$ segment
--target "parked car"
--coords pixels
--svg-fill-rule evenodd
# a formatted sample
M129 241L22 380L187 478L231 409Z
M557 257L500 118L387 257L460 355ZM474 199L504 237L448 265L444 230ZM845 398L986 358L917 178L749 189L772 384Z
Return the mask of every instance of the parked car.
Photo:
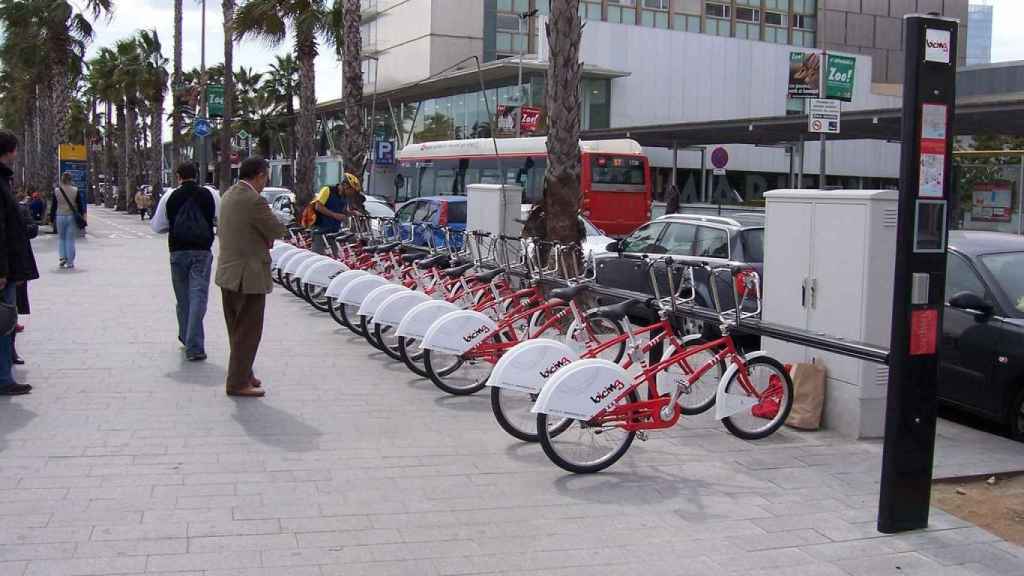
M282 195L291 194L294 199L294 196L291 191L285 188L275 187L265 187L260 194L266 200L269 205L273 206L276 199Z
M973 231L952 231L949 236L940 371L937 395L942 402L970 412L1004 427L1015 438L1024 440L1024 238L1013 234Z
M764 214L735 214L728 217L691 214L672 214L660 217L642 226L625 238L608 244L607 253L595 257L597 283L602 285L647 294L654 294L643 257L683 256L698 257L714 261L732 261L750 264L759 274L763 274L763 250ZM694 270L694 303L705 308L714 309L708 273L700 270ZM733 287L725 275L716 277L720 303L723 309L734 308ZM702 331L710 337L719 333L716 326L695 321L688 323L688 331ZM666 274L660 273L658 277L659 292L665 297L669 291ZM653 314L638 310L634 322L654 321ZM757 337L738 339L742 347L757 346ZM680 279L677 275L676 288Z
M463 196L433 196L416 198L402 204L396 212L402 240L412 239L413 244L423 246L431 245L436 246L444 245L444 233L434 228L432 241L428 236L428 229L424 224L439 226L448 226L452 231L465 232L467 215L467 198ZM461 241L461 235L452 238L457 249Z

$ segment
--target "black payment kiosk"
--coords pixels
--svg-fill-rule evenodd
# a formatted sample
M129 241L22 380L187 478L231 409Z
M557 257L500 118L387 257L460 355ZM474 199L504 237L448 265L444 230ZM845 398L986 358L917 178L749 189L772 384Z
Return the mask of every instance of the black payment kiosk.
M945 299L946 245L951 202L958 201L952 190L951 175L958 26L957 20L928 15L910 15L904 18L905 57L899 209L884 446L877 527L880 532L891 533L927 527L936 427L936 389L939 365L939 348Z

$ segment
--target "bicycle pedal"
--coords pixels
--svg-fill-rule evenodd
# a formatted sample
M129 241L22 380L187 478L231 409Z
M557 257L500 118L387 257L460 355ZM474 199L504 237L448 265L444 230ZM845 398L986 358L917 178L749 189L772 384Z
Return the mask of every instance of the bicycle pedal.
M646 441L648 440L648 436L646 432L644 431L638 431L636 434L636 439L640 440L641 441Z

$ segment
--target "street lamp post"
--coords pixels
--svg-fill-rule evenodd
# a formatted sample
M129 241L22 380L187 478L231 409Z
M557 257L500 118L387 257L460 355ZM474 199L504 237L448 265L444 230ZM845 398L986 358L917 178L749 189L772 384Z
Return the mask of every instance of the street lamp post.
M207 104L206 89L207 79L205 63L206 31L206 0L202 0L201 21L201 55L200 78L200 103L199 118L206 118L207 112ZM206 140L204 136L199 136L198 141L199 151L198 155L199 165L199 184L203 186L206 182L207 171L208 165Z
M522 108L524 100L523 89L523 63L526 47L520 47L519 52L517 90L517 98L520 109L519 114L520 120L516 122L516 136L520 137L522 134L521 128ZM528 39L529 37L530 19L537 15L538 9L519 13L518 16L520 20L520 31L525 24ZM527 38L527 45L529 41Z

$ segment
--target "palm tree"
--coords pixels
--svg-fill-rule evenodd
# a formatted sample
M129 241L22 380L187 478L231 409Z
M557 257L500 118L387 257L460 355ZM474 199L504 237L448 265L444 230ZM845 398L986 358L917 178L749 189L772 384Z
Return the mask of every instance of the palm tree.
M335 41L334 35L330 33L330 24L338 22L336 5L330 9L325 8L326 0L247 0L236 12L234 24L235 39L258 38L276 46L284 41L290 28L292 34L296 59L299 67L299 93L300 107L297 124L298 140L298 156L295 169L296 177L295 191L297 207L300 211L312 198L314 191L316 144L314 136L316 129L316 105L314 64L321 38L331 45Z
M167 68L167 59L162 53L162 47L157 31L154 29L149 31L138 31L137 40L144 71L141 84L141 93L147 103L150 114L149 126L150 144L149 175L153 193L157 195L162 188L162 148L163 108L167 90L168 77Z
M99 50L97 54L88 64L89 74L88 79L91 89L105 106L103 138L103 158L102 163L105 176L105 183L111 192L113 188L115 169L115 137L113 121L113 107L121 102L121 90L116 81L116 74L118 66L117 54L110 48L104 47ZM113 207L108 196L107 201L108 207Z
M343 0L342 25L343 86L344 90L345 130L343 134L341 147L346 170L362 179L365 170L367 149L369 144L364 120L363 97L363 82L361 48L361 11L360 0Z
M66 137L72 92L82 68L85 48L93 37L94 32L88 15L95 19L112 13L112 0L82 0L74 2L67 0L6 0L0 4L0 23L6 31L16 31L19 36L35 37L41 40L36 47L41 52L46 74L41 85L42 106L38 106L40 146L39 155L41 180L40 184L47 193L56 183L57 147Z
M232 122L234 111L235 90L233 73L224 73L224 109L220 137L220 155L218 167L220 190L226 190L231 184L231 173L232 141L233 135ZM234 0L222 0L222 5L224 24L224 71L233 71L233 28L235 4Z
M295 130L294 126L295 110L295 99L298 93L298 83L299 69L292 55L288 54L284 56L277 56L275 63L270 66L264 88L272 101L278 113L286 118L289 148L281 152L290 159L295 159Z
M138 42L134 39L119 40L115 45L118 67L115 76L120 87L122 97L119 103L118 124L122 137L122 147L119 158L121 165L121 185L119 191L117 208L126 210L130 213L135 213L136 207L134 200L138 160L136 145L139 108L143 101L141 95L141 78L145 71L145 66Z
M581 166L579 142L580 126L580 106L579 89L581 74L579 55L581 36L581 24L578 9L580 0L551 0L550 17L546 27L551 62L547 73L546 105L548 113L547 164L545 179L544 207L547 240L578 243L580 239L577 215L580 201L580 174Z
M174 0L174 41L172 93L182 88L182 60L183 0ZM176 167L179 162L182 121L182 115L175 102L172 111L172 131L171 166Z

